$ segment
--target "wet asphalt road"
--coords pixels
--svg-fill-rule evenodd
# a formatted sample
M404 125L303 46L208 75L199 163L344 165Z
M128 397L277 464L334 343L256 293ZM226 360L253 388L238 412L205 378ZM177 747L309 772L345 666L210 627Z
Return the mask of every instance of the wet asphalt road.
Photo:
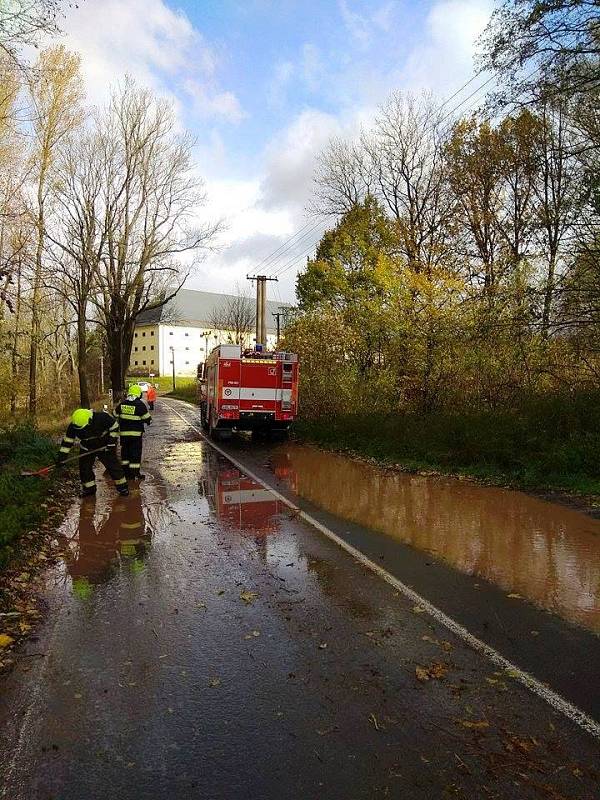
M95 502L75 502L60 532L68 546L68 556L49 578L50 619L36 641L30 641L5 687L0 705L2 797L18 800L202 798L206 800L316 798L598 798L599 743L472 649L294 514L210 448L163 402L145 440L146 480L127 501L118 500L104 483Z

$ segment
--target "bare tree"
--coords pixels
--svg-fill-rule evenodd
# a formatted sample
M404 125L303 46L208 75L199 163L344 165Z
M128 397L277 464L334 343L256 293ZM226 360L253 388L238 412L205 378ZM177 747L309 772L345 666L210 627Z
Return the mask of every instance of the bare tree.
M76 128L82 120L81 103L83 92L79 70L80 60L78 55L69 53L62 45L42 52L38 61L35 77L30 80L29 91L34 113L34 134L32 160L35 185L35 194L31 211L36 230L36 244L33 269L32 288L32 320L30 353L29 410L33 416L37 412L37 367L40 330L40 298L43 281L43 263L46 208L49 190L49 182L59 143Z
M372 136L373 159L377 165L378 194L397 222L404 256L409 266L416 272L428 272L443 261L448 266L452 261L450 248L452 225L456 201L450 190L444 153L445 129L442 125L444 115L438 103L428 93L417 96L399 92L392 95L380 111Z
M246 347L249 343L249 338L255 322L255 306L249 295L244 293L236 285L236 294L228 298L219 306L214 309L211 315L210 322L211 326L217 330L226 331L233 343Z
M64 3L59 0L12 0L0 3L0 48L8 59L18 66L22 65L20 53L22 48L29 45L36 45L44 34L54 34L58 33L57 21Z
M108 109L97 121L99 153L104 177L103 216L105 243L100 260L98 276L98 291L95 301L101 323L104 327L110 361L112 387L116 396L121 393L132 344L136 318L143 311L160 306L175 296L190 271L189 256L207 247L219 225L198 222L200 210L205 201L202 184L193 168L191 153L193 142L189 136L173 133L175 122L172 107L165 101L154 97L150 91L138 88L133 81L128 80L113 96ZM182 262L187 253L188 267Z
M96 131L92 131L66 141L59 158L53 190L54 212L46 228L46 237L52 243L53 261L52 275L48 282L71 308L76 322L76 338L77 366L81 405L88 408L90 400L87 357L88 345L87 328L90 299L97 288L100 263L107 241L103 201L105 185L104 165L99 158L101 147Z
M372 192L375 167L372 160L372 150L364 144L366 140L363 136L356 142L350 142L338 137L331 139L324 151L318 157L314 180L316 187L315 212L339 216L365 200L366 196Z
M540 178L535 187L537 198L537 211L539 219L541 246L546 262L543 292L542 331L546 336L549 332L557 284L557 274L562 258L564 238L572 232L583 211L581 200L583 194L579 164L570 152L570 135L565 102L561 100L554 105L544 104L541 110L542 127L540 133Z
M481 41L480 62L483 68L495 71L501 80L501 89L491 95L496 103L503 105L512 104L515 98L522 97L526 103L534 99L550 100L562 97L583 96L600 88L600 74L597 67L600 56L600 38L598 34L598 22L600 15L600 0L505 0L492 15Z

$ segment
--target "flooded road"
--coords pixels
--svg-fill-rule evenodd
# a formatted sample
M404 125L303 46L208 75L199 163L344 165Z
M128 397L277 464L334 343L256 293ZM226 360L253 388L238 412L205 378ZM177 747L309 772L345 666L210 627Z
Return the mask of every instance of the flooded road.
M517 492L438 477L426 477L395 472L308 447L287 444L272 455L274 474L297 494L334 514L380 532L431 554L463 572L485 578L508 592L517 594L545 609L600 634L600 522L576 511Z
M203 442L163 402L146 437L146 481L123 501L101 477L97 500L76 500L58 534L65 544L65 560L49 575L50 620L20 654L0 700L2 797L12 800L153 800L157 798L223 800L251 797L266 800L430 798L597 798L598 741L496 666L297 516L281 499Z

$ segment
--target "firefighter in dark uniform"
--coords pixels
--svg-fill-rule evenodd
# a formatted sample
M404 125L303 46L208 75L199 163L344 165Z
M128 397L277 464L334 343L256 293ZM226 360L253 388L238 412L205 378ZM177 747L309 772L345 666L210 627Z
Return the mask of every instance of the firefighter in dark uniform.
M118 420L121 445L121 458L125 471L126 476L131 479L142 479L146 476L141 474L142 444L142 439L145 427L151 423L151 415L142 399L142 388L137 385L131 385L128 390L128 394L125 400L117 405L116 414Z
M96 483L93 469L96 458L104 465L114 482L120 495L129 495L126 475L116 453L118 434L118 423L108 412L79 408L73 414L59 450L58 463L62 463L67 457L76 440L79 440L80 453L79 468L83 496L96 494Z

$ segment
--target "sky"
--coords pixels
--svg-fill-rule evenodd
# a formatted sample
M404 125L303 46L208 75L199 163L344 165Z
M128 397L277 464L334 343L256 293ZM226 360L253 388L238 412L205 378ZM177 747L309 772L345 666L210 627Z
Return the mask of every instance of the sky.
M207 202L201 213L208 220L223 219L224 227L213 250L195 269L187 283L188 287L230 293L237 285L251 292L246 273L280 273L279 281L267 285L270 299L293 302L295 278L327 223L309 214L316 157L332 136L353 136L374 117L377 108L393 90L430 90L445 100L473 75L475 44L493 9L493 0L169 0L80 0L78 7L67 8L61 24L64 44L80 53L89 102L100 106L126 73L173 102L178 125L195 135L194 157L197 171L205 183ZM476 81L453 104L477 87Z

